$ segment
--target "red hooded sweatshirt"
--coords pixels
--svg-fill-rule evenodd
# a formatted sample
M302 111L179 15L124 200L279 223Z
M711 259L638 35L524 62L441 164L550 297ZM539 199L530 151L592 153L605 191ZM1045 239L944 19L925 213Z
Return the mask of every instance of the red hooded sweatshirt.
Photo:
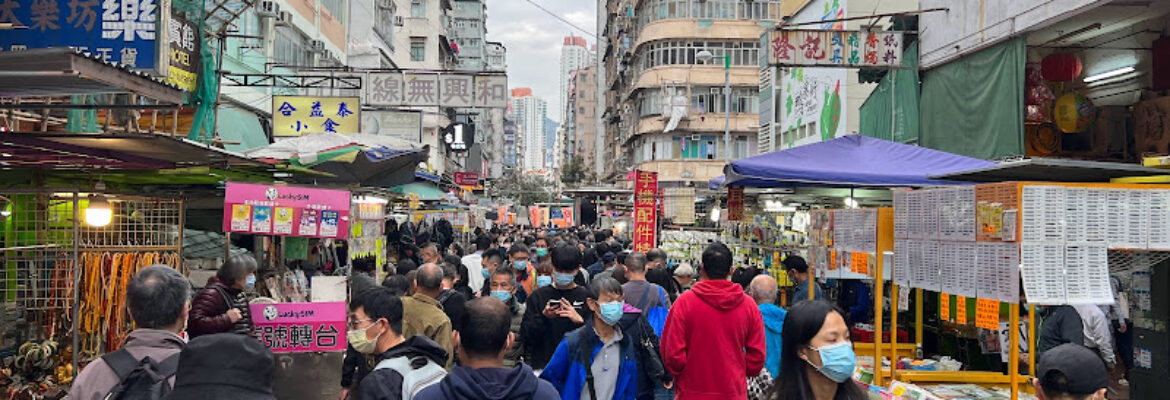
M763 321L757 306L738 284L724 280L701 281L689 291L680 296L671 309L663 331L662 346L665 368L675 377L677 400L747 398L746 378L758 375L764 365L766 344Z

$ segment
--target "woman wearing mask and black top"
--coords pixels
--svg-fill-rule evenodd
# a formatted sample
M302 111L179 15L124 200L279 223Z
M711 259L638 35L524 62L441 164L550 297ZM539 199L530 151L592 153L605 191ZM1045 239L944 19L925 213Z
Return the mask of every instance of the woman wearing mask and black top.
M774 382L775 394L771 397L775 400L863 400L867 398L865 394L852 380L855 358L843 312L825 301L818 300L801 302L789 308L784 323L780 373Z
M192 339L199 336L217 333L233 333L251 335L253 326L249 311L248 301L244 289L252 290L256 283L255 272L258 266L256 259L249 253L231 255L228 259L218 270L215 277L209 279L208 284L192 299L188 321L188 333Z

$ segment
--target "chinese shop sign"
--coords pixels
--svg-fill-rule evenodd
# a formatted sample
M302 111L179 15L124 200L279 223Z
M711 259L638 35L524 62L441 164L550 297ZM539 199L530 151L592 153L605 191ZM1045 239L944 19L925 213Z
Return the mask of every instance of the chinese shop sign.
M325 302L321 303L291 303L251 304L250 309L256 328L257 337L264 345L275 353L306 352L321 352L344 351L346 347L346 307L344 302Z
M366 81L367 85L365 103L374 106L433 106L489 108L507 108L509 93L507 87L507 77L503 75L480 75L461 73L370 73Z
M173 16L168 22L169 58L169 64L166 82L173 84L182 89L190 91L195 90L201 57L201 43L199 39L199 25L177 16Z
M767 33L769 45L768 50L770 64L780 66L860 67L901 67L903 38L902 32L880 31L808 30L772 30Z
M360 133L361 112L360 100L356 97L322 97L300 96L273 96L273 134L278 137L299 136L309 133L323 133L327 132L347 134Z
M154 0L0 0L0 23L27 28L6 30L0 36L0 50L9 51L53 47L73 47L99 56L104 60L123 64L131 68L166 71L167 54L159 50L160 44L166 44L165 31L160 32L159 25L165 22L169 14L168 3Z
M656 243L656 225L657 215L656 210L657 180L657 173L646 171L636 171L635 179L634 230L633 240L634 250L643 253L655 247Z
M329 190L299 187L227 183L224 210L224 232L287 236L312 237L347 239L350 207L350 193L346 191Z
M728 221L739 221L743 220L744 204L744 187L728 187L728 199L727 203L728 209Z

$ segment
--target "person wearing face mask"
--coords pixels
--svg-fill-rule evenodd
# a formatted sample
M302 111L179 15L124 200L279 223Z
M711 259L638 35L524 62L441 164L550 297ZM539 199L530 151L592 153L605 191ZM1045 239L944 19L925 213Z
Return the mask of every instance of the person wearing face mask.
M586 300L589 296L589 291L574 282L574 278L581 267L581 254L575 247L565 246L554 248L551 254L554 269L552 279L552 285L539 288L528 297L521 329L523 340L531 357L528 361L535 369L541 369L546 365L565 334L582 326L591 316L592 312L586 305Z
M469 281L467 283L472 292L479 292L490 274L483 266L484 253L488 251L491 244L491 239L485 236L478 236L475 240L476 251L474 253L464 256L461 261L463 265L467 268Z
M253 290L256 282L255 272L258 266L256 259L249 253L232 254L219 269L214 277L210 278L205 288L198 292L192 303L188 324L188 333L192 339L198 336L217 333L234 333L248 335L252 333L252 324L245 290Z
M537 238L534 244L533 253L533 262L537 264L544 260L548 256L549 250L549 243L547 238Z
M442 262L441 255L438 250L438 244L431 242L427 242L420 246L419 255L422 263L432 263L437 264Z
M541 264L536 267L536 274L537 274L535 286L538 289L552 285L554 269L551 261L547 261ZM575 281L580 286L581 286L579 282Z
M476 297L482 297L490 295L490 283L491 277L499 268L503 259L502 253L495 249L492 249L485 252L482 257L482 266L481 273L483 284L481 290L477 291Z
M410 400L423 389L438 382L447 375L443 365L448 357L448 352L424 335L403 336L403 325L404 305L401 299L395 296L387 289L378 287L362 293L350 303L350 314L348 320L347 340L359 353L375 356L375 368L359 382L357 391L350 398L356 400Z
M621 285L612 278L598 278L591 283L586 305L593 315L583 326L573 331L560 340L554 354L540 375L541 379L551 382L561 395L562 400L592 399L596 400L621 399L636 399L638 367L635 339L624 333L619 323L624 315L625 305L623 301Z
M177 271L164 265L152 265L137 272L126 287L126 304L136 328L127 336L120 350L108 354L91 362L83 369L71 386L70 398L78 400L103 400L121 381L120 376L127 376L144 358L149 358L160 364L159 372L169 377L169 384L173 385L178 362L178 355L185 345L184 340L178 335L185 330L190 304L191 286L187 278ZM169 371L161 369L169 365Z
M780 373L774 381L775 392L772 398L776 400L864 400L868 396L851 380L856 362L843 312L824 300L805 300L789 308L784 321Z
M529 254L529 248L525 245L521 243L515 243L508 251L508 263L511 267L516 275L516 281L520 287L517 293L520 302L527 302L528 296L532 294L535 288L535 269L530 261Z
M507 269L498 269L491 277L486 286L490 289L490 296L500 300L507 306L511 316L510 331L514 337L512 346L508 350L503 361L503 365L510 368L519 364L524 357L525 351L521 334L521 328L526 305L518 301L515 296L517 290L513 272Z

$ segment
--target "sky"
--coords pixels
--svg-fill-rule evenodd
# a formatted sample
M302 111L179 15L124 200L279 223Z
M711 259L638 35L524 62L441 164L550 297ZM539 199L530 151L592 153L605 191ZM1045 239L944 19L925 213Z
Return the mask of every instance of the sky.
M591 34L586 34L549 15L526 0L487 0L487 40L503 43L507 50L507 70L510 88L531 87L535 96L545 99L549 103L548 118L561 122L561 112L559 105L559 89L560 53L564 37L570 35L585 36L591 47L597 40L590 35L596 30L596 14L597 2L593 0L532 0L578 26L587 30Z

